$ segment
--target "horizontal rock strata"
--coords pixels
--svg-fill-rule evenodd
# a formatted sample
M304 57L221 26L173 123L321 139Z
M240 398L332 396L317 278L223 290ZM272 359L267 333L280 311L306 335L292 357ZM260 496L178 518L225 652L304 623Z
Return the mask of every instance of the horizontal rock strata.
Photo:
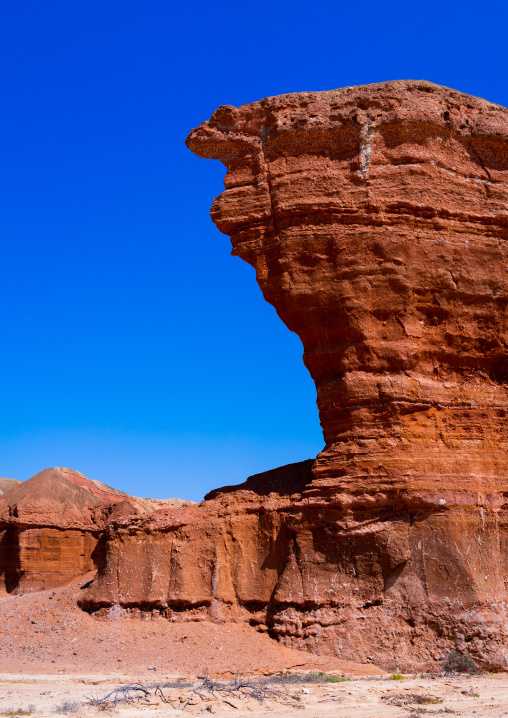
M117 604L129 608L154 608L174 616L190 611L247 618L285 643L360 660L371 659L395 665L436 660L451 648L466 651L489 666L507 667L507 465L508 357L507 353L508 109L426 82L399 81L323 92L282 95L240 107L222 106L188 137L187 144L199 156L221 160L226 166L225 191L214 202L211 215L220 230L230 235L234 253L253 265L264 296L304 345L304 361L316 385L318 406L326 445L304 482L295 468L293 485L264 492L252 485L213 494L204 505L169 515L168 511L114 525L108 533L105 569L83 603L92 610Z

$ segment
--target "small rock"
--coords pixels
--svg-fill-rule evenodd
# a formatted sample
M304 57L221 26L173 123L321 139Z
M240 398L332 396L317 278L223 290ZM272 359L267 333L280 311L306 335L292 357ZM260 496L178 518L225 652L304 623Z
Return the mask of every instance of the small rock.
M157 668L151 665L149 665L148 668L148 670L152 670L155 671L156 669ZM117 659L120 660L122 659Z
M224 698L223 701L227 704L234 708L239 710L243 708L243 706L242 702L234 698Z

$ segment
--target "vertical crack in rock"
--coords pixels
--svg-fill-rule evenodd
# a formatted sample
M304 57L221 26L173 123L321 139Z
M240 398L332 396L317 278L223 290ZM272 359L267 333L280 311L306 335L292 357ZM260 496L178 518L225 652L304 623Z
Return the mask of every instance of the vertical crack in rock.
M364 179L366 179L370 165L372 150L372 143L374 136L374 130L370 119L366 119L363 124L360 135L361 140L360 145L360 152L359 156L360 164L359 174Z
M265 143L268 129L262 126L260 133L260 157L261 159L260 164L263 171L263 178L267 185L270 203L270 208L272 219L272 228L275 235L277 234L277 222L273 194L272 179L270 175L270 168L269 164L266 160L265 151Z

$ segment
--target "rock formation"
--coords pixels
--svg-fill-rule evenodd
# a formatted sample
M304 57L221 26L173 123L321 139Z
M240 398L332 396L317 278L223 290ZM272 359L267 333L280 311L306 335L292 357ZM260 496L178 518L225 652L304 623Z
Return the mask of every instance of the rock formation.
M225 191L214 202L211 215L218 228L231 237L233 253L253 265L264 297L304 345L304 361L315 382L325 445L302 482L302 466L288 467L273 492L262 491L259 480L233 490L213 492L204 505L117 522L108 528L105 567L82 603L91 610L118 605L159 609L175 619L181 614L246 619L290 645L406 667L435 660L451 649L465 650L488 666L507 667L507 593L508 303L508 109L423 81L398 81L332 91L283 95L240 107L224 106L190 134L186 144L199 156L221 160L226 166Z
M0 498L0 588L8 593L33 591L64 585L78 576L98 567L103 557L103 533L108 521L116 518L139 514L169 505L184 505L190 503L179 500L158 500L133 497L93 480L74 470L63 468L45 469L25 482L10 480L0 480L0 488L5 487L5 492Z

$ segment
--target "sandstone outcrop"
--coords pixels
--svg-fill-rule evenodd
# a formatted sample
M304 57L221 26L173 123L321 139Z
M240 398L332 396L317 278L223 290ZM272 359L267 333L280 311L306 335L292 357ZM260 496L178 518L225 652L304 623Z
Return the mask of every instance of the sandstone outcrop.
M249 620L289 645L406 667L435 660L451 649L465 650L488 666L507 667L508 498L508 314L508 109L425 81L398 81L331 91L282 95L240 107L224 106L190 134L186 144L199 156L221 160L226 166L225 192L214 201L211 215L218 228L231 237L233 253L253 265L264 296L304 345L304 361L315 382L325 445L304 482L299 468L285 469L286 479L269 492L251 481L236 491L215 491L202 506L157 513L109 524L105 565L83 602L91 611L117 604L129 608L153 608L177 619L180 614Z
M103 557L103 532L109 520L132 515L137 515L168 505L190 503L179 500L158 500L133 497L93 480L74 470L58 467L44 470L25 482L6 480L5 492L0 498L0 588L8 593L33 591L64 585L78 576L98 567Z

